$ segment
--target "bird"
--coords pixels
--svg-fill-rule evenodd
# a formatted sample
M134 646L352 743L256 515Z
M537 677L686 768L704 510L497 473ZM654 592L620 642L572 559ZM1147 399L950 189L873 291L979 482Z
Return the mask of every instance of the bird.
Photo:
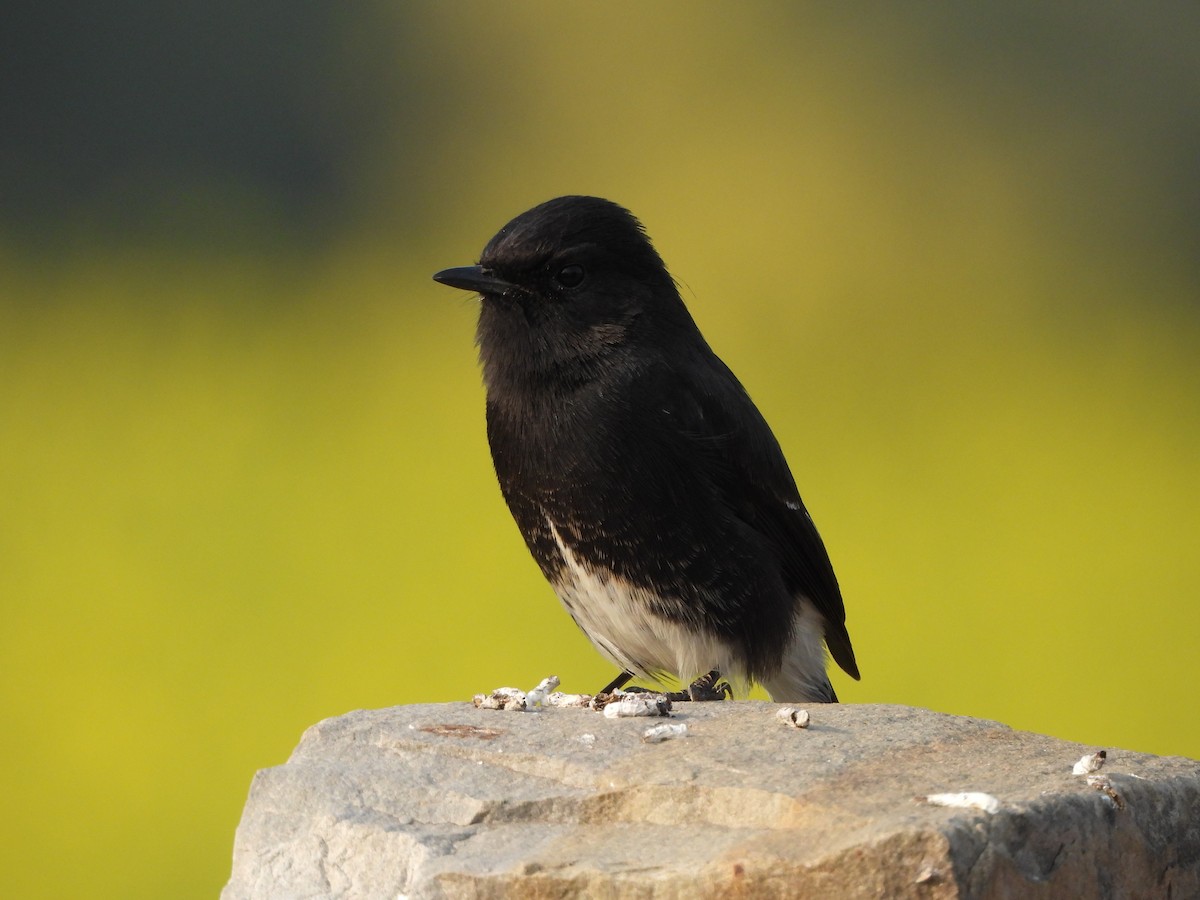
M628 209L600 197L573 195L548 200L513 218L487 243L476 265L447 268L432 276L438 283L478 294L481 300L476 337L485 390L487 437L500 490L530 552L562 604L597 650L620 670L603 694L637 679L691 684L681 699L717 699L759 683L775 702L838 702L827 673L828 655L856 681L860 674L845 622L844 602L828 553L798 490L778 441L744 387L706 342L642 224Z

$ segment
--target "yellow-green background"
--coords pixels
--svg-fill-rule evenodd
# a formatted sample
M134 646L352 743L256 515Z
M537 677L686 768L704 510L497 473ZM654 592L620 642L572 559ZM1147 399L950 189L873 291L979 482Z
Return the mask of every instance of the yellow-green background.
M1009 3L956 8L774 4L200 4L134 3L33 12L5 26L0 183L0 752L4 891L8 896L213 897L228 876L233 832L254 770L284 761L305 726L356 707L464 699L477 690L559 674L568 690L592 690L613 674L563 614L526 554L490 473L473 341L475 301L429 281L435 269L469 262L509 217L558 193L595 193L628 205L647 225L710 342L740 376L775 429L838 569L864 680L834 679L844 701L907 703L982 717L1097 745L1200 757L1196 700L1200 618L1200 25L1194 6Z

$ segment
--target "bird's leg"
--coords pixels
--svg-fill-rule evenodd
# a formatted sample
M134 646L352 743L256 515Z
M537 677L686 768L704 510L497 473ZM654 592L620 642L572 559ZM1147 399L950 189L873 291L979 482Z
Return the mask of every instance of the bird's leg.
M688 692L666 692L657 688L651 688L638 685L628 685L629 680L634 676L630 671L623 671L599 692L595 696L603 705L613 698L613 692L623 688L625 693L650 694L661 694L671 700L691 700Z
M597 696L610 694L614 691L623 687L633 676L631 672L627 671L623 671L618 675L612 681L598 692Z

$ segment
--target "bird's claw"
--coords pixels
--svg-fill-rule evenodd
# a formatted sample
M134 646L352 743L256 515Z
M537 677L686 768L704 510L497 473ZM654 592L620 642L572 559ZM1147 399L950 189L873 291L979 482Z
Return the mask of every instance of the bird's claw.
M713 670L697 679L688 686L683 699L689 699L693 701L719 701L732 698L733 692L728 682L722 680L719 671Z
M624 685L623 690L627 693L661 693L672 702L683 702L692 701L697 702L720 701L733 698L733 691L728 682L721 679L720 671L714 669L694 681L684 690L665 692L637 685L626 685L629 673L623 673L609 685L595 696L594 704L597 708L601 708L613 699L614 691Z

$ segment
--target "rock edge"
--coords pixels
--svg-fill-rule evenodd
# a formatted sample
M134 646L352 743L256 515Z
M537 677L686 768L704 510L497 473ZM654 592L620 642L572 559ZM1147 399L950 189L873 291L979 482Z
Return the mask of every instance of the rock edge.
M896 705L809 705L810 725L802 730L782 723L776 704L749 701L678 705L670 722L688 725L685 734L657 743L642 742L648 719L608 719L588 709L549 709L521 712L479 710L466 703L418 705L348 713L310 727L286 764L257 772L235 841L233 872L222 898L299 897L787 897L798 896L968 898L1200 896L1200 762L1108 749L1100 781L1072 774L1072 765L1097 748L1012 729L998 723ZM926 803L928 795L964 792L992 796L996 812Z

